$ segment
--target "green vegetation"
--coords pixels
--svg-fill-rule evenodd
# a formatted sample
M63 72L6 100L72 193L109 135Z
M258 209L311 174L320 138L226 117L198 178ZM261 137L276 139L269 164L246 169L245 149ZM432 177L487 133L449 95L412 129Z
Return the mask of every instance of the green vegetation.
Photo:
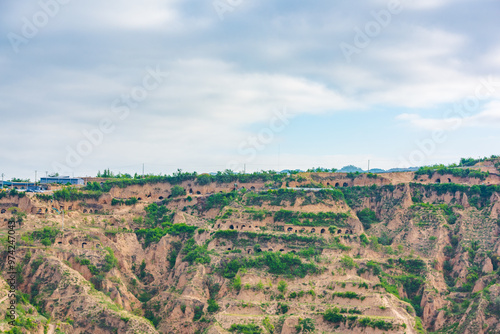
M31 236L35 240L40 240L43 245L48 246L54 244L56 238L61 232L60 230L55 228L49 227L45 227L45 228L33 232Z
M447 223L452 225L456 223L456 222L459 217L459 215L454 212L453 208L458 206L451 206L447 204L434 204L422 202L414 204L410 207L413 209L422 209L429 210L433 212L441 211L445 217L447 221Z
M228 205L233 201L241 197L240 196L237 192L232 191L234 192L224 193L220 193L214 194L210 196L206 199L204 209L207 210L214 208L222 208Z
M235 277L234 275L234 279L232 283L232 286L235 290L240 291L242 286L242 283L240 275L236 275Z
M222 263L219 270L224 277L231 278L235 277L238 271L243 268L266 268L268 272L272 274L293 277L304 277L309 274L319 273L320 269L315 265L311 263L303 263L299 257L291 253L283 254L276 252L264 252L252 258L244 257L236 258L226 263Z
M102 268L103 271L105 272L109 272L110 270L118 265L118 261L114 255L114 254L113 250L109 247L106 247L105 250L109 253L105 255L104 260L104 264Z
M73 187L67 187L53 192L53 196L54 200L61 201L81 201L90 199L97 200L102 196L102 190L95 191L91 190L83 191Z
M285 202L293 206L298 198L305 198L303 205L320 203L326 200L331 200L336 201L343 200L343 196L342 192L336 189L327 189L314 192L307 192L303 190L281 189L276 190L269 190L265 192L255 193L250 193L246 195L246 206L261 206L265 203L274 206L283 206ZM312 200L312 196L314 196L314 201Z
M212 313L214 313L218 311L220 307L214 299L209 299L208 302L207 312Z
M421 194L421 198L431 197L432 193L436 193L438 196L446 194L454 194L457 192L468 195L469 204L479 209L480 209L490 205L490 199L494 193L500 193L500 185L478 185L470 186L452 183L430 184L423 185L425 184L410 183L413 194Z
M15 197L22 198L27 194L24 192L20 192L13 188L9 191L0 191L0 199L7 197Z
M421 315L421 307L420 309L421 295L420 291L423 287L425 282L424 275L426 271L426 267L425 262L419 259L404 259L400 258L396 261L389 259L387 266L397 266L408 274L402 275L389 275L383 272L381 267L378 263L371 261L367 264L367 268L371 269L375 275L378 274L380 280L380 284L387 292L392 294L401 299L398 289L398 286L402 286L408 298L404 300L412 305L417 315Z
M288 285L287 284L285 281L281 280L280 282L279 280L278 286L278 290L282 293L284 294L286 291Z
M155 203L153 203L143 208L146 212L145 223L146 225L154 227L162 225L164 227L172 222L173 217L173 213L167 207L163 205L159 205Z
M477 170L466 168L468 169L457 168L455 164L449 167L442 165L436 165L429 167L423 167L419 168L419 170L415 172L415 179L423 175L427 175L430 179L435 173L442 175L451 175L455 177L465 178L469 177L470 178L477 178L484 181L489 175L489 172L484 172Z
M261 221L265 219L267 217L272 215L272 213L266 210L247 209L244 212L250 215L252 220L256 220Z
M395 328L395 327L392 323L379 319L380 320L368 318L363 318L358 320L360 325L363 327L370 327L375 329L386 330L391 330Z
M341 258L340 262L342 265L344 267L348 269L352 269L358 266L354 260L355 259L353 259L347 255L345 255Z
M315 167L317 168L312 168L307 170L306 172L309 173L334 173L338 170L334 168L328 169L330 168Z
M176 185L171 188L171 194L172 198L178 197L180 196L184 196L186 195L186 191L183 187Z
M297 333L311 333L315 331L315 327L314 320L310 318L300 319L299 317L299 321L297 326L296 327Z
M172 269L174 268L177 258L178 255L182 247L182 243L178 241L174 241L173 243L172 241L172 249L169 254L168 258L167 258L169 262L169 268Z
M392 193L396 188L396 186L390 185L383 186L371 185L373 186L368 186L358 187L360 186L352 187L343 187L338 189L343 193L346 203L352 208L360 208L363 204L363 198L373 198L376 202L380 202L382 199L384 194Z
M493 155L490 158L486 157L478 159L470 158L461 158L460 162L460 166L474 166L478 163L489 160L494 160L500 158L499 156Z
M211 260L208 254L207 245L200 246L196 245L195 240L191 238L185 244L182 250L182 254L186 254L183 259L183 261L189 262L190 266L195 263L205 264L209 264Z
M290 224L298 226L329 226L333 225L342 227L346 225L346 221L350 214L344 213L323 212L317 213L300 212L292 211L288 211L283 209L274 213L274 222L285 222L286 224Z
M374 224L379 223L379 221L376 216L376 213L370 209L366 208L357 213L358 220L359 219L363 225L364 229L369 229L373 223Z
M182 223L180 224L174 224L169 227L161 228L160 227L154 228L144 229L140 229L135 232L139 240L143 240L143 247L147 248L150 244L159 242L165 235L169 234L174 236L181 235L188 238L192 237L197 227L188 225Z
M203 310L203 306L194 306L193 310L194 312L193 321L197 321L201 319L201 318L204 314Z
M276 235L264 233L246 232L239 232L235 230L219 230L214 233L213 238L221 238L231 240L236 246L241 242L249 243L251 239L253 243L258 242L280 242L293 243L316 244L319 246L324 244L324 239L316 236L310 236L295 234L284 234Z
M146 215L144 220L144 224L151 227L148 228L140 229L135 232L139 240L144 242L143 247L147 248L150 244L159 242L165 235L181 236L191 238L194 234L197 227L189 225L183 223L179 224L172 224L173 214L165 205L157 205L155 202L145 207Z
M342 298L353 299L364 300L365 297L355 292L349 291L345 291L347 292L336 292L332 294L332 297L338 297Z
M230 332L237 334L259 334L263 332L262 330L259 326L252 324L232 324L230 328L229 329Z
M111 205L115 206L116 205L121 205L126 204L124 205L130 206L135 205L138 201L139 200L135 197L131 197L131 198L125 200L121 199L113 198L111 202Z
M326 321L333 323L338 323L345 322L346 318L345 316L339 313L339 309L337 308L333 308L335 309L330 309L326 310L323 314L323 319Z

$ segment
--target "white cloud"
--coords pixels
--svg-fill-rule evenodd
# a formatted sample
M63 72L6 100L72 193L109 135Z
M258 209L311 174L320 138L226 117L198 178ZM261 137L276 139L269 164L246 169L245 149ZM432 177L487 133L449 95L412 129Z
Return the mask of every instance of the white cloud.
M425 118L417 114L410 114L406 113L397 116L397 119L408 123L414 128L426 130L455 130L461 127L468 128L476 127L487 128L500 128L500 101L494 101L485 105L482 111L474 115L462 117L439 118Z

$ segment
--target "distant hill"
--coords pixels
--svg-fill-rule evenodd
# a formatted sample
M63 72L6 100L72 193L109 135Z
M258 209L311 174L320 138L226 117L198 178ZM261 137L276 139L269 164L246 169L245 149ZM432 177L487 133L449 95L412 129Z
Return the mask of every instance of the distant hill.
M387 170L376 168L372 169L371 168L369 172L374 173L385 173L386 171Z
M358 172L362 173L365 172L364 170L358 167L352 165L348 165L343 167L339 170L337 172L347 173Z

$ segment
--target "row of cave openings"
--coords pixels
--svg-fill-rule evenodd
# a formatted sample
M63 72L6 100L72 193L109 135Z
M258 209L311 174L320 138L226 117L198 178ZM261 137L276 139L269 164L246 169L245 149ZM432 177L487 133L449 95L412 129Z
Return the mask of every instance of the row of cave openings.
M46 208L44 211L42 208L39 208L38 210L35 209L31 212L35 213L34 211L36 210L36 214L40 214L47 213L49 212L49 209ZM83 213L98 213L98 211L96 208L95 210L91 209L83 209ZM67 210L71 210L74 209L70 205L67 209ZM7 210L3 209L0 212L3 214ZM64 210L64 207L60 207L60 211ZM56 208L52 208L52 213L54 213L54 209Z
M195 193L191 187L188 191L188 192L190 195L194 195ZM164 200L165 198L164 196L159 196L158 199L160 200ZM256 189L253 185L250 189L251 191L255 191ZM196 191L196 195L202 195L201 191ZM147 196L146 194L146 198L151 198L152 196L152 194L148 194ZM140 201L143 199L140 197L137 199ZM167 198L170 199L171 197L171 195L170 194ZM241 189L245 190L247 188L243 187ZM219 193L224 193L223 191L219 191ZM104 204L106 204L105 202Z
M302 233L306 232L306 230L305 228L299 229L301 230L295 229L295 231L293 227L289 227L288 229L287 227L287 232L292 233ZM354 234L353 230L350 230L346 229L344 233L345 234ZM326 228L325 230L324 228L320 230L321 235L322 234L326 233ZM316 233L316 229L314 228L313 227L310 231L310 233ZM342 234L342 230L338 228L337 233L338 234Z
M230 225L229 228L229 229L234 230L238 228L237 226L235 227L234 225ZM240 228L241 229L243 230L246 226L247 225L241 225ZM218 224L218 228L222 227L220 226L222 225ZM252 228L251 224L250 226L249 224L248 228Z
M350 185L346 182L345 181L342 185L342 187L347 187ZM340 183L338 181L336 184L335 182L335 186L336 188L340 187ZM329 183L327 183L327 186L331 186L331 184Z
M295 229L295 231L293 227L288 227L286 232L293 233L305 233L307 229L303 228L299 230L300 229ZM349 234L354 234L353 230L346 229L345 231L344 229L344 234L348 235ZM230 224L229 229L232 230L238 229L238 227ZM326 229L322 228L318 233L322 234L326 233ZM317 233L317 232L316 228L312 228L309 232L310 233ZM342 234L342 229L338 229L336 234ZM239 228L242 230L247 226L242 224ZM219 223L218 228L222 227ZM248 228L252 228L252 226L248 226Z
M82 249L85 249L88 244L86 243L88 242L83 242L81 243ZM73 245L73 240L69 240L68 243L71 245ZM61 245L64 243L61 241L60 241L56 244ZM100 248L101 245L99 244L94 245L98 248Z
M258 249L247 249L247 254L252 254L253 252L258 253L260 253L264 251L260 248L256 248ZM274 249L272 248L270 248L266 251L270 252L274 252ZM229 247L226 249L229 251L233 250L233 248ZM279 252L285 252L285 249L279 249ZM296 254L296 251L294 250L288 252L291 253Z
M441 179L439 178L435 180L435 183L440 184L441 183ZM449 177L448 179L448 183L452 183L452 181Z
M45 208L45 210L42 208L38 208L38 211L36 208L33 208L31 213L42 214L50 212L48 208ZM91 209L83 209L83 213L98 213L98 211L96 208L95 210ZM4 214L7 213L7 209L1 209L0 212L0 214ZM67 209L67 210L71 210L73 209L71 205ZM18 212L15 210L12 211L13 215L14 214ZM64 210L64 207L60 207L60 211ZM52 213L54 213L55 208L52 208Z

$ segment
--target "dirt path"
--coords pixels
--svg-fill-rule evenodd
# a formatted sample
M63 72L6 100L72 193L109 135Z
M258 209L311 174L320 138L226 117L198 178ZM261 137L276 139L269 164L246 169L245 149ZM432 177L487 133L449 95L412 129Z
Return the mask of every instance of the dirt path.
M56 328L54 324L49 324L49 326L47 334L54 334L55 332L55 328Z

